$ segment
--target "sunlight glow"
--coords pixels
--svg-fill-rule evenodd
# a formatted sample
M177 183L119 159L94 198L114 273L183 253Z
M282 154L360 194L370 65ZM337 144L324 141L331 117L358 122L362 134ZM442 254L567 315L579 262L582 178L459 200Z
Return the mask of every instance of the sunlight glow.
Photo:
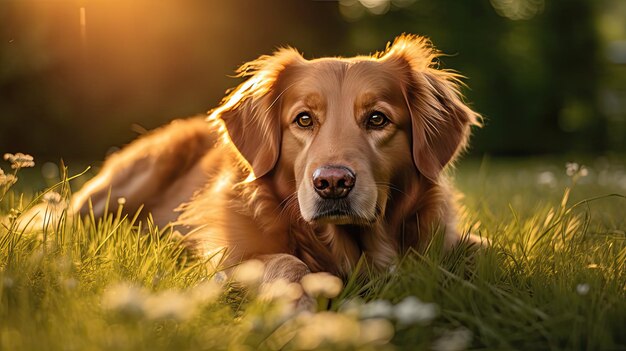
M255 176L254 170L253 172L251 168L250 171L250 173L247 178L243 181L244 184L249 183L255 180L256 178L256 174Z
M270 75L273 74L273 70L260 70L236 88L223 102L220 106L210 111L206 121L214 123L219 123L219 129L225 144L229 144L232 142L229 135L226 130L224 123L220 118L222 114L235 108L242 103L245 98L253 98L266 94L268 89L266 82L270 79ZM250 172L249 176L244 180L244 184L250 182L257 178L252 170L252 166L248 164L248 168Z
M392 9L398 9L405 8L413 4L417 0L339 0L339 9L342 16L349 21L355 21L363 17L366 12L375 15L383 15L387 13Z
M85 44L86 36L86 11L85 7L81 7L79 13L80 23L81 39Z
M217 193L221 193L230 183L230 174L226 174L215 181L213 188L212 187L213 192Z
M528 20L543 12L545 4L543 0L490 0L493 7L500 16L513 20Z

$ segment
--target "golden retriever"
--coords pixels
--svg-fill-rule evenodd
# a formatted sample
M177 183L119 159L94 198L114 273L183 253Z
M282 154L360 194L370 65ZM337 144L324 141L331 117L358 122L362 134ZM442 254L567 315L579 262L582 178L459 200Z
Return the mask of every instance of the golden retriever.
M96 216L103 214L108 197L126 199L125 210L132 213L143 204L158 225L173 225L193 248L207 255L226 249L228 263L257 258L265 263L265 281L281 278L296 282L306 273L324 271L343 277L350 273L362 255L371 266L381 269L389 267L398 255L410 248L423 249L430 241L437 226L445 227L444 246L451 247L462 238L457 227L454 194L442 171L467 145L471 125L479 125L479 116L464 103L460 93L458 74L436 68L438 53L426 38L403 34L382 52L369 56L306 60L294 49L286 48L243 65L239 71L246 80L230 93L208 117L176 121L141 138L108 159L100 173L72 198L71 207L77 213L87 213L91 201Z

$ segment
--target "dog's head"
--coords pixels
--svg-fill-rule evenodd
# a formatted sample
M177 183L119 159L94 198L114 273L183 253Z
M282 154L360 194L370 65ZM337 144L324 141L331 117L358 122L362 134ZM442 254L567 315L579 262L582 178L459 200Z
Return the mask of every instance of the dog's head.
M297 196L301 216L307 221L317 223L350 224L366 225L377 221L384 213L391 188L402 192L394 182L397 175L409 172L426 182L436 182L442 170L466 145L471 125L476 124L478 116L461 101L456 74L435 68L437 53L425 38L405 34L397 39L384 52L371 56L306 60L293 49L285 49L242 66L241 73L250 77L231 93L210 117L221 118L233 143L250 166L254 177L272 176L282 197Z

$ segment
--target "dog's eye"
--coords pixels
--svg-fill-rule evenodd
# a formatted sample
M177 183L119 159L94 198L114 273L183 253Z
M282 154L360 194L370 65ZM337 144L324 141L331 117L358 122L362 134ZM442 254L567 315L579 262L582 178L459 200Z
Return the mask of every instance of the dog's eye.
M296 117L295 121L298 126L302 128L308 128L312 126L313 124L313 119L308 112L300 112Z
M377 129L377 128L381 128L388 124L389 120L386 115L381 112L377 111L371 113L367 121L367 127Z

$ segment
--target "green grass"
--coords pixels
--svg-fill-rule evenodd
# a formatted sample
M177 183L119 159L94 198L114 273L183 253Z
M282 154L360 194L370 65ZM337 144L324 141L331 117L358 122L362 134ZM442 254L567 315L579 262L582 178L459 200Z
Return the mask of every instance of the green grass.
M253 286L245 289L229 282L217 283L221 279L204 262L190 259L166 230L113 213L103 219L62 219L58 225L36 234L22 233L6 222L0 229L0 350L199 350L392 349L417 350L466 348L471 349L573 350L626 350L626 215L626 165L617 160L587 159L589 176L567 176L562 160L498 160L466 161L454 172L458 187L465 195L464 228L490 238L493 247L477 253L462 247L447 254L433 248L422 254L410 253L388 272L349 279L340 295L330 301L320 297L318 314L293 315L281 299L270 301L258 299L259 291ZM8 216L12 208L24 208L28 202L10 190L0 203L0 216ZM424 303L435 303L436 316L429 315L425 304L410 305L412 295ZM17 184L19 192L35 193L26 183Z

